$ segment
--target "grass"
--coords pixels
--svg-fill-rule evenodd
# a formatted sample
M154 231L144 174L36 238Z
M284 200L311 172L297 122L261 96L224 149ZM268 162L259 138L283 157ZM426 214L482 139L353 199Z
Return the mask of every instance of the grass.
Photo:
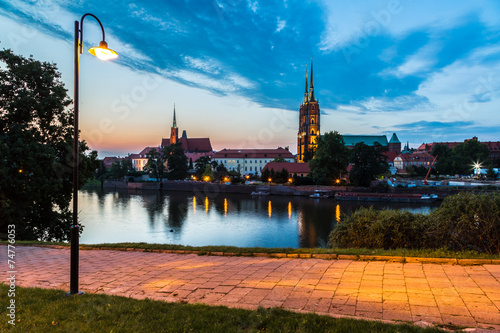
M470 259L500 259L500 255L491 255L470 251L455 252L443 249L394 249L386 250L382 249L336 248L274 248L252 247L216 246L203 246L199 247L170 244L138 243L108 243L104 244L80 244L81 248L95 248L124 249L128 248L139 249L144 249L145 251L164 250L197 251L199 255L204 255L214 252L232 253L236 255L251 255L255 253L275 253L298 254L333 254L391 256L408 257L443 258ZM69 243L59 242L18 241L17 241L16 245L50 245L69 246ZM0 244L7 244L7 241L0 241Z
M276 308L267 309L261 308L255 311L216 306L196 305L147 300L139 300L123 297L98 294L89 294L74 296L65 296L65 291L46 289L16 287L16 323L15 328L7 322L8 317L4 317L0 322L0 331L37 332L235 332L392 332L444 332L438 328L423 328L408 324L388 324L379 322L341 318L341 319L313 314L300 314ZM9 301L9 297L0 297L0 307L5 310ZM0 283L0 294L7 295L7 286Z

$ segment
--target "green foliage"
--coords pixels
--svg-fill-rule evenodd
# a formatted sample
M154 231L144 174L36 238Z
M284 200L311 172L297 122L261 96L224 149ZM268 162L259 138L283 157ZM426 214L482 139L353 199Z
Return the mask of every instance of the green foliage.
M123 179L130 171L134 170L132 166L132 164L130 160L120 160L122 161L114 162L108 171L107 178L114 179Z
M383 154L388 149L377 143L373 146L369 146L361 142L355 145L351 152L351 162L353 166L349 174L349 177L352 183L356 186L370 186L370 182L376 179L376 177L387 172L389 167Z
M494 170L493 165L490 165L488 169L487 170L486 177L490 180L494 180L498 179L498 176Z
M195 171L198 178L201 177L205 170L207 165L210 165L211 161L209 157L207 156L202 156L195 161Z
M271 171L267 168L266 168L262 170L261 177L261 181L266 182L268 182L271 177Z
M470 250L492 254L496 254L500 253L500 192L497 191L492 193L477 194L467 193L462 193L452 196L447 197L438 209L431 214L432 228L429 232L433 233L435 237L435 242L452 250L459 251Z
M320 137L318 140L314 158L309 161L309 167L311 172L311 176L316 179L321 177L333 179L339 178L346 173L349 162L350 151L345 145L342 135L335 131L326 133Z
M379 211L372 209L361 208L337 225L330 235L330 245L336 247L380 248L389 249L403 248L416 249L435 249L444 247L448 251L472 251L490 254L500 254L500 192L482 194L462 193L447 197L438 209L428 215L414 214L408 212L392 210L385 210Z
M392 249L401 248L414 249L422 246L422 236L426 223L426 217L421 214L413 214L409 212L398 210L376 210L372 207L368 208L360 208L339 223L331 234L329 241L332 246L341 247L372 248Z
M69 208L73 190L72 175L73 153L73 111L67 108L71 103L55 65L15 55L9 50L2 50L0 54L0 151L1 157L0 162L0 231L6 230L6 224L16 224L16 239L68 240L72 214ZM79 141L79 182L77 186L81 188L100 166L97 157L97 152L86 153L89 149L84 141Z
M472 174L473 170L473 163L485 163L489 162L488 157L490 154L489 147L475 139L471 139L457 145L450 150L447 145L442 144L434 146L431 154L434 156L438 156L436 166L436 170L442 175L450 175L459 174L463 175Z
M214 179L214 174L213 172L210 164L207 164L205 167L205 169L202 175L202 180L212 182Z
M225 166L221 163L219 164L216 162L214 175L213 175L215 179L220 180L218 181L223 181L225 177L226 177L229 175L228 171Z
M188 161L180 142L168 146L163 149L163 153L166 157L168 168L167 178L170 180L178 180L185 179L188 174Z
M407 166L406 170L408 176L413 177L417 176L422 177L426 176L428 169L423 166L419 166L411 165L409 166Z
M147 162L143 169L145 172L149 172L152 177L157 179L157 181L161 181L164 175L165 168L166 156L160 152L155 149L151 149L146 153L146 157L148 158Z
M272 162L288 162L284 159L286 158L280 157L275 157Z

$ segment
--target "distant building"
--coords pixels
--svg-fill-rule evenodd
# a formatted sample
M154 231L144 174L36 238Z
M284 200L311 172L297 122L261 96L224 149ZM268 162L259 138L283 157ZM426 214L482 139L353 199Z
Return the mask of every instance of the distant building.
M311 78L310 87L308 90L308 82L307 71L306 69L305 86L304 101L301 105L299 111L299 128L297 136L297 161L301 163L305 162L317 145L317 140L320 134L320 111L319 104L314 95L313 70L313 65L311 61Z
M103 162L104 168L109 169L110 169L113 164L116 163L120 162L123 160L128 159L128 157L122 157L124 158L116 157L104 157Z
M479 142L487 146L490 151L489 160L496 161L500 160L500 141L493 142ZM432 152L432 148L436 145L440 145L443 144L447 146L451 149L457 145L464 142L434 142L432 143L424 143L416 149L419 151L425 151L429 153ZM473 140L478 141L477 136L463 141L465 142L469 140Z
M147 162L148 159L146 155L151 149L156 149L159 153L164 148L176 143L180 143L189 162L190 158L194 162L199 158L203 156L213 157L214 153L212 149L211 143L209 138L188 138L185 129L179 139L178 132L179 130L176 123L176 115L175 106L174 104L173 123L170 132L170 138L163 138L159 147L147 147L137 154L130 154L129 158L132 160L132 164L135 170L142 171Z
M140 153L136 154L130 154L129 157L132 163L132 167L137 171L143 171L144 167L147 163L148 160L147 155L151 150L155 150L159 153L161 151L160 147L145 147Z
M391 168L394 164L394 160L401 152L401 143L396 134L394 132L389 142L385 135L343 135L345 146L351 149L358 143L363 143L369 146L375 146L376 143L388 149L384 154L386 161Z
M225 166L228 171L234 170L240 172L240 174L252 174L256 175L260 174L267 163L271 162L276 158L282 158L288 162L294 162L294 155L285 149L280 147L276 149L224 149L215 153L213 158L216 162Z
M394 167L399 170L405 169L409 166L414 166L416 167L423 166L428 169L430 168L435 157L425 151L418 151L411 153L403 153L397 156L394 160Z
M284 162L270 162L266 164L262 170L268 169L269 170L273 170L276 172L282 171L280 170L285 169L287 170L289 174L289 178L293 177L294 173L301 177L306 177L310 173L310 169L309 168L308 163L298 163L294 162L290 163Z
M188 138L186 131L185 129L179 139L178 134L178 128L176 122L176 115L175 106L174 104L173 126L172 124L170 136L169 138L163 138L161 142L161 148L164 148L172 144L178 143L180 142L185 154L188 158L192 158L194 163L199 157L206 156L212 157L214 153L212 149L211 143L209 138Z

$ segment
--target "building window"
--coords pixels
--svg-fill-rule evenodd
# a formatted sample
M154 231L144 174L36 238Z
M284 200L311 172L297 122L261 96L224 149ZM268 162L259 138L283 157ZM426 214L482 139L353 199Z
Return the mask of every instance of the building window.
M311 124L314 124L315 121L314 118L311 118Z
M245 171L247 171L247 167L245 167Z

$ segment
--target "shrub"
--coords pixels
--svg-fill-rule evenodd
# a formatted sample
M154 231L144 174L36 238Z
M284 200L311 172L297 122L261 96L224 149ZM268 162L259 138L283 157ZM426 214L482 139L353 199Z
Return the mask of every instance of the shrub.
M427 224L427 216L420 214L414 214L406 211L392 210L388 209L384 210L376 210L372 207L368 208L360 208L336 226L330 235L329 243L334 247L380 248L386 249L405 248L417 248L421 247L425 238L422 236L423 230Z
M462 193L447 197L438 209L431 214L432 219L432 223L430 232L434 233L438 243L446 246L451 250L457 251L470 250L491 254L496 254L500 253L500 191L490 193L477 194L469 193Z
M490 254L500 254L500 192L498 192L481 194L463 193L447 197L438 209L426 215L388 209L379 211L372 208L361 208L353 213L337 225L330 235L329 244L334 247L374 248L393 249L397 248L422 249L434 249L443 248L453 251L473 251Z

